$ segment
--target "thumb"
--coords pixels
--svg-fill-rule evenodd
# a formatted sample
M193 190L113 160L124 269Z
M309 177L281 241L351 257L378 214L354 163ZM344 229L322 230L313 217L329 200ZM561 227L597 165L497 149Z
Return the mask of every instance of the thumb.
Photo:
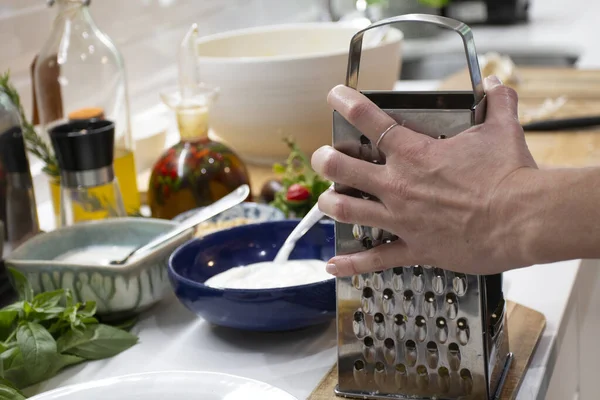
M487 101L486 122L491 122L506 123L510 121L518 121L518 95L513 89L503 85L499 78L495 76L490 76L484 79L484 87L486 94Z

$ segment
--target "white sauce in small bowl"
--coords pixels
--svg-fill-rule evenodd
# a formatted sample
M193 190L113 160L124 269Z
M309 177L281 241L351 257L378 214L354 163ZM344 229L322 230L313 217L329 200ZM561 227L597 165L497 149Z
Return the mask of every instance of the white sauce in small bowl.
M297 286L319 282L331 279L334 277L325 271L326 262L321 260L313 259L306 259L304 260L289 260L282 263L266 262L261 262L233 268L218 274L208 279L204 284L209 287L226 289L267 289Z
M77 264L109 265L111 261L118 260L123 258L136 248L136 246L97 245L74 249L62 254L55 258L55 260L68 263Z

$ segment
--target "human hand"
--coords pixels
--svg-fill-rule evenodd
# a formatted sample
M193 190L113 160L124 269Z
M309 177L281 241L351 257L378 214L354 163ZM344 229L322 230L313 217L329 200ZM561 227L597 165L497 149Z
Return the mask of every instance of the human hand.
M392 128L379 143L379 148L386 156L386 164L380 165L353 158L325 145L313 154L312 164L315 171L331 181L352 187L377 197L380 202L351 197L329 190L319 197L319 209L337 221L381 228L398 236L398 240L355 254L335 256L328 264L327 270L335 276L345 276L403 266L422 264L468 273L489 274L529 265L526 251L521 248L511 216L514 212L512 198L518 197L519 187L530 183L537 167L527 147L523 131L518 121L517 106L518 100L515 91L505 86L495 77L485 79L487 98L487 114L485 122L451 138L440 141L401 126ZM395 121L358 91L340 85L330 92L327 102L375 144L380 137Z

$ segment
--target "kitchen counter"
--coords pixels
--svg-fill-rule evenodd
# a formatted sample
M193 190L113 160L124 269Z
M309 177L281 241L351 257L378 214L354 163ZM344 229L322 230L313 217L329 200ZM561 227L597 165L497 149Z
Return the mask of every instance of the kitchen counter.
M139 345L111 359L87 363L65 371L54 378L37 386L35 390L44 391L74 383L138 372L169 370L211 370L240 375L264 381L288 391L300 399L306 398L336 360L336 341L334 324L286 334L252 334L214 327L189 312L172 297L145 313L135 330L141 340ZM524 400L538 399L563 400L572 398L580 386L590 385L595 378L580 364L586 359L591 360L596 351L587 349L588 353L582 355L581 349L591 345L600 332L600 318L588 306L600 300L600 261L586 261L589 265L582 269L583 260L535 266L506 273L504 282L506 298L542 312L547 317L547 325L526 375L517 399ZM411 90L431 90L439 85L438 81L399 82L396 89ZM49 201L40 204L39 211L42 228L51 230L54 224Z
M134 330L140 337L140 344L111 359L86 363L63 372L54 378L37 386L36 390L43 391L70 384L134 373L170 370L208 370L239 375L263 381L288 391L299 399L305 399L329 370L336 360L336 339L335 324L286 333L250 333L215 327L192 314L174 298L169 298L146 313ZM565 318L569 315L579 262L572 261L554 264L541 265L510 272L505 275L506 298L543 312L547 319L547 326L518 395L517 400L544 399L550 383L549 379L556 362L558 345L565 337Z

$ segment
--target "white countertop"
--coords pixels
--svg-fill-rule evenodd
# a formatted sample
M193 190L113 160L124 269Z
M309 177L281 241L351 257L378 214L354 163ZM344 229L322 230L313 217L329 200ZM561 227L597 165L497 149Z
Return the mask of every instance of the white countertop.
M287 391L299 399L306 399L336 360L336 339L335 324L286 333L249 333L213 326L189 312L172 296L148 311L133 330L140 336L140 344L111 359L86 363L63 372L54 378L37 386L35 390L44 391L70 384L134 373L173 370L215 371L238 375L263 381ZM579 265L578 261L541 265L510 272L505 275L505 291L508 299L540 311L547 317L547 326L518 395L517 400L543 399L548 385L548 375L545 371L555 363L557 335L565 312Z

